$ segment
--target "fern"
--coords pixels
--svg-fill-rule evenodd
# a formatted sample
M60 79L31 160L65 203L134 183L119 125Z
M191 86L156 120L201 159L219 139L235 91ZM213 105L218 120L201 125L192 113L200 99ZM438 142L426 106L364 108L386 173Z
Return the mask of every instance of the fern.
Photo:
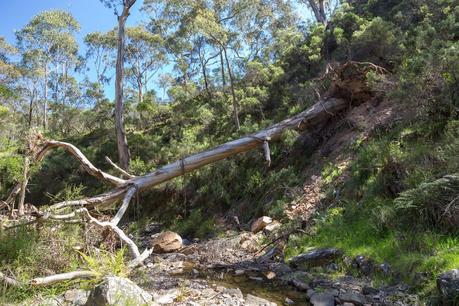
M403 212L402 216L416 219L422 225L431 226L442 231L455 231L459 226L459 173L448 175L434 181L420 184L418 187L402 192L395 201L395 206L396 210Z

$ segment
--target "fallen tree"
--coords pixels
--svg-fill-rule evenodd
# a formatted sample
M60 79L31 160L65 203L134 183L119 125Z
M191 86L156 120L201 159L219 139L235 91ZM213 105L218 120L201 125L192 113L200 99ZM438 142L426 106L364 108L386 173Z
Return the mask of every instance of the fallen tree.
M164 182L225 158L260 147L264 149L265 159L270 163L269 142L278 140L287 129L303 130L325 121L346 108L348 104L343 99L329 98L315 104L311 107L293 117L253 134L231 141L209 150L189 156L161 168L151 173L141 176L133 176L119 169L113 162L109 161L112 166L129 179L124 179L105 172L94 166L77 147L69 143L52 140L44 141L42 149L38 151L34 157L35 161L40 162L52 149L62 148L77 159L85 171L96 178L114 186L112 190L96 196L79 200L65 201L55 204L45 210L33 213L34 219L28 218L20 220L14 220L4 226L7 230L21 225L27 225L39 222L69 222L88 221L102 228L112 230L129 248L133 257L129 267L135 267L151 254L151 250L146 250L141 254L134 242L117 226L126 211L133 196L137 193L151 188ZM110 205L122 199L121 207L110 222L101 222L90 215L90 210L96 207L102 207Z
M152 249L146 249L141 253L136 245L118 226L135 194L152 188L162 183L222 159L260 147L263 148L265 158L268 164L271 162L269 143L280 138L286 130L293 129L300 131L318 126L345 109L352 103L361 103L368 100L373 94L366 84L366 73L371 70L381 73L386 73L374 64L349 62L331 70L322 77L331 77L332 85L327 93L328 98L319 98L318 102L306 110L292 117L253 134L228 142L214 148L183 158L143 176L133 176L107 158L107 161L121 177L105 172L94 166L78 148L69 143L53 140L43 140L39 149L31 153L30 160L34 163L39 163L53 149L62 148L79 161L84 170L89 174L114 187L107 192L85 199L60 202L40 211L34 211L18 219L12 213L9 219L0 224L0 229L10 229L20 226L47 222L70 223L91 223L105 230L110 230L124 243L128 246L132 259L128 267L133 268L141 264L152 253ZM23 284L15 279L0 272L0 281L11 286L34 286L47 285L62 281L83 278L92 278L97 277L97 273L90 271L75 271L35 278ZM115 216L109 221L100 221L91 215L92 210L110 206L121 201L121 205ZM13 190L6 201L0 201L0 209L5 207L14 209L14 201L20 190L25 190L26 186L18 184Z

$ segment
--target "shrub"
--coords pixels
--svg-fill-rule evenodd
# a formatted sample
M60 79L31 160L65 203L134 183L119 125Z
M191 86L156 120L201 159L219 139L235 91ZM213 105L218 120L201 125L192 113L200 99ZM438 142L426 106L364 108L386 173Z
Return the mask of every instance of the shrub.
M395 205L396 209L403 213L399 214L410 220L409 224L421 226L429 228L434 228L440 231L453 233L458 230L459 226L459 173L448 175L434 181L420 184L418 187L405 191L395 200Z

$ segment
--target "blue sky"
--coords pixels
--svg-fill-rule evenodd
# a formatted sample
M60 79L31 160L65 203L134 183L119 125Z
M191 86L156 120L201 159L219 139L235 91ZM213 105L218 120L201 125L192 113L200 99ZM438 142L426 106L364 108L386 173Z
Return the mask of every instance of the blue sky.
M77 36L80 47L80 54L84 56L85 48L83 41L86 34L97 31L106 31L115 27L117 23L113 10L107 8L98 0L16 0L10 1L4 0L0 0L0 12L2 12L0 20L0 36L4 36L9 43L15 44L15 31L19 30L27 24L32 17L46 10L59 9L65 10L71 13L80 24L81 28ZM146 14L140 10L143 0L138 0L131 10L131 14L127 22L128 26L136 25L148 20ZM311 13L302 6L298 6L298 13L304 19L311 18ZM108 84L105 89L105 93L109 99L113 99L114 95L114 88L113 84ZM155 89L163 99L162 92L154 82L147 87ZM93 68L88 73L91 80L95 79ZM172 67L168 64L162 72L170 72ZM77 77L81 80L82 76Z
M116 17L111 9L106 8L99 0L40 0L12 1L0 0L0 10L1 14L0 23L0 36L4 36L9 43L15 44L15 31L20 29L27 24L30 19L41 12L47 10L58 9L62 9L71 13L80 24L81 28L77 36L80 46L80 53L85 54L83 40L86 34L97 31L106 31L111 29L116 26L117 22ZM143 1L138 1L131 10L131 14L127 23L129 25L134 25L148 18L140 10ZM114 94L114 90L113 86L107 86L106 93L109 98L113 98Z

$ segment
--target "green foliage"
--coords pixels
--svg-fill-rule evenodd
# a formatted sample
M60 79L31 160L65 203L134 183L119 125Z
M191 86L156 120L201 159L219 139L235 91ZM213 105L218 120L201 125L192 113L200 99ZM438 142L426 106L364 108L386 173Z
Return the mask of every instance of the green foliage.
M0 152L0 195L2 195L2 198L6 196L10 191L10 190L15 183L19 181L22 176L23 160L20 156L7 151L8 152Z
M286 253L288 257L315 247L337 247L342 249L350 256L363 255L368 256L377 262L389 262L396 271L400 272L405 281L417 286L416 273L420 272L428 274L428 283L416 289L425 297L432 296L435 286L435 278L440 272L457 267L459 260L459 253L457 231L457 200L459 187L456 173L459 168L457 153L459 146L457 139L457 121L449 121L446 128L432 140L429 133L430 126L420 123L409 124L405 123L377 133L367 142L358 141L352 149L355 155L349 169L349 177L344 185L335 185L335 178L339 176L340 171L331 165L326 165L322 170L327 188L340 189L340 196L335 203L336 207L320 213L314 219L313 233L309 235L299 235L290 240Z
M0 232L0 253L2 272L7 274L12 273L17 280L21 282L26 282L33 278L54 273L68 272L76 269L79 265L79 258L77 253L73 249L74 246L79 244L81 240L79 225L63 225L56 228L46 227L38 230L31 228L20 227L16 229ZM20 289L5 287L0 287L0 302L7 302L23 300L35 294L40 293L47 295L53 295L61 293L69 289L72 282L66 282L53 287L40 289L26 286Z
M89 254L85 254L82 252L78 252L82 258L83 262L82 266L91 271L95 272L99 275L98 279L103 277L109 275L124 277L128 275L129 271L128 266L126 263L126 247L122 247L113 253L103 250L98 250L96 253L95 251ZM93 281L97 283L97 280Z
M415 220L409 220L409 224L417 224L422 227L433 228L446 232L452 232L457 231L459 224L457 217L459 209L459 177L457 173L451 175L447 175L435 181L423 183L413 189L402 192L395 200L395 208L401 212L400 216L409 216Z
M177 220L173 227L177 232L186 237L207 238L215 234L216 230L214 217L210 216L204 216L201 209L194 209L186 219L182 220Z

